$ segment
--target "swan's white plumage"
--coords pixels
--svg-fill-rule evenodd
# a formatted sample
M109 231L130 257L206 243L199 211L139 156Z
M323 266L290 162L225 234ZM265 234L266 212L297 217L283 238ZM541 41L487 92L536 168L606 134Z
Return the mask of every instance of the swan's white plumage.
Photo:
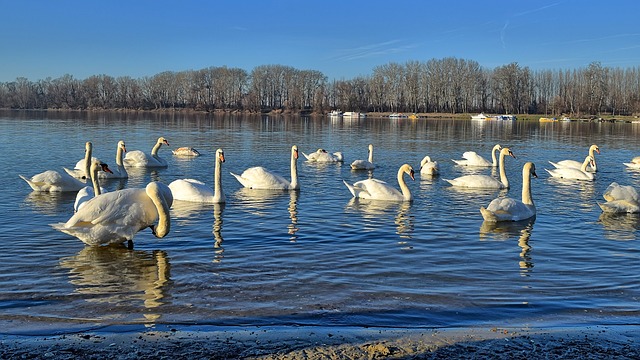
M18 175L35 191L46 192L73 192L78 191L86 186L86 184L64 172L60 172L53 170L48 170L29 178L22 175Z
M100 171L107 172L107 173L111 172L107 164L102 163L98 160L93 160L90 169L90 178L92 182L92 186L87 186L79 190L76 196L74 204L74 212L76 212L89 200L107 191L99 186L99 177L98 175Z
M500 171L500 180L490 176L478 174L462 176L451 180L447 179L443 179L452 185L459 187L473 188L494 189L505 189L509 188L509 184L504 163L505 156L509 155L515 158L515 156L509 148L502 148L500 151L499 167Z
M593 164L593 159L591 156L587 156L582 164L580 169L572 168L559 168L548 170L550 169L544 169L553 177L573 180L592 181L596 178L592 172L587 172L587 167L589 164Z
M356 170L370 170L375 169L375 165L373 162L373 145L369 143L368 148L368 160L356 160L351 163L351 169Z
M92 142L86 142L85 147L85 157L79 160L75 165L74 169L70 169L63 167L64 171L71 176L78 179L85 179L88 184L91 175L90 172L91 161L100 161L100 160L92 156Z
M167 235L170 229L169 209L173 202L171 191L166 185L156 182L151 182L144 188L131 188L102 194L86 202L84 206L65 223L51 225L58 230L78 238L88 245L103 245L131 241L137 232L150 226L156 237L161 238ZM158 224L154 226L157 220Z
M342 152L338 152L330 153L323 149L319 149L315 152L310 154L306 154L302 152L303 156L307 159L308 162L343 162L343 156Z
M464 160L452 160L458 165L465 166L488 167L498 167L498 162L495 153L502 149L501 145L497 144L492 148L491 155L493 160L490 162L475 152L471 151L464 152L462 156Z
M181 147L174 150L172 150L172 154L176 156L194 157L199 156L201 155L199 151L194 148L190 147Z
M172 182L169 185L173 195L174 200L186 201L204 203L223 203L226 201L224 193L222 189L221 174L221 166L225 161L223 149L217 149L216 154L214 174L214 189L202 182L194 179L179 179Z
M136 150L128 152L127 153L124 159L124 165L130 167L144 167L148 168L163 167L167 167L168 165L167 161L159 156L158 152L162 145L165 144L169 147L169 142L163 137L159 137L150 154L144 152L139 150Z
M581 169L583 163L575 160L562 160L557 162L553 162L549 161L550 164L556 168L570 168ZM597 172L597 167L595 155L596 151L600 155L600 149L596 144L592 144L589 149L589 156L591 156L593 160L592 164L589 164L585 170L589 172Z
M291 182L281 176L271 172L263 167L259 166L247 169L240 175L234 173L230 173L246 188L259 189L282 190L295 190L299 189L297 169L298 149L297 145L293 145L291 149L291 160L290 164L291 172Z
M624 186L614 182L609 185L609 187L603 192L603 198L608 201L605 203L597 203L604 213L636 213L640 212L640 197L636 189L631 186Z
M355 198L390 201L412 201L413 199L412 195L405 181L403 176L405 173L409 175L412 180L415 180L413 168L408 164L404 164L398 169L397 178L401 191L399 191L384 181L376 179L369 179L356 182L352 185L343 180L344 183Z
M628 163L622 163L629 168L634 169L640 169L640 156L636 156Z
M420 174L423 176L434 176L439 174L439 166L437 161L432 161L430 157L431 156L426 156L421 160L420 169Z
M531 177L537 177L535 170L535 165L528 161L523 167L523 171L522 200L518 200L511 198L497 198L491 201L487 208L483 207L480 210L484 220L488 222L513 221L519 221L528 219L536 215L536 208L531 195Z

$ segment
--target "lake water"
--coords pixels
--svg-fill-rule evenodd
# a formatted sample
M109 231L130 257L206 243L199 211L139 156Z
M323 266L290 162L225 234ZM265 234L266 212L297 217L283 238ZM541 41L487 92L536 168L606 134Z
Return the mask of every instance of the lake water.
M470 326L572 326L640 323L639 215L603 216L597 204L611 181L640 188L640 172L628 170L621 164L640 154L640 123L594 123L480 122L440 119L343 119L258 116L229 116L166 114L4 112L0 114L0 134L3 154L0 195L0 323L4 334L56 333L104 327L205 325L216 326L375 326L409 328L436 328ZM128 150L150 150L158 136L167 137L172 147L193 146L204 155L194 159L178 159L164 146L159 154L170 162L167 169L131 172L128 181L103 183L110 191L125 187L141 187L153 179L167 183L180 178L196 178L212 186L215 148L224 148L223 185L227 200L226 206L174 204L171 212L172 230L166 238L156 240L148 229L137 234L132 251L123 246L89 247L77 239L53 229L50 224L66 221L72 214L75 194L34 193L17 174L32 176L45 170L72 167L84 154L84 142L93 141L94 155L114 166L116 142L125 139ZM512 188L507 191L462 191L451 188L442 178L452 178L471 172L451 162L469 149L488 157L495 143L510 147L518 159L507 158L506 168ZM405 162L417 169L424 154L440 162L442 176L407 181L415 199L412 203L354 202L342 179L352 183L372 175L396 185L396 170ZM294 143L306 154L320 148L344 153L346 163L318 165L299 160L300 192L246 191L230 174L260 164L288 178L290 149ZM484 224L478 209L498 196L520 197L522 164L534 161L539 178L531 181L538 212L536 221L495 226ZM583 159L593 142L601 148L595 182L566 182L550 178L543 168L549 168L548 160ZM349 162L367 157L367 144L374 144L374 161L380 166L371 173L350 171ZM478 169L478 173L491 174L490 169Z

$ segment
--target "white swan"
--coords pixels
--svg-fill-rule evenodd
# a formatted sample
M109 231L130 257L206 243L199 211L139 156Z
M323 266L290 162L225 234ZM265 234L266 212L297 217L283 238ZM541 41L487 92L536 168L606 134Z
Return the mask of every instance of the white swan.
M151 182L144 188L130 188L102 194L86 202L84 206L65 223L52 224L58 230L76 237L85 243L91 246L122 243L127 241L131 243L136 233L145 228L150 227L154 235L158 238L166 236L170 230L169 209L173 202L171 191L166 185L156 182Z
M163 167L167 167L168 165L167 161L159 156L158 152L160 148L163 144L169 145L168 141L163 137L159 137L156 143L152 149L151 154L144 153L143 151L137 150L131 151L126 154L124 161L124 166L135 167L143 167L150 168Z
M90 177L90 168L92 160L101 161L96 158L92 158L92 143L88 141L85 145L85 157L77 162L74 169L70 169L63 167L64 171L71 176L78 179L85 179L88 184Z
M591 156L587 156L582 164L580 169L570 168L558 168L550 170L549 169L545 169L552 177L559 178L569 179L574 180L593 181L595 178L594 174L586 171L588 165L591 164L593 165L593 159Z
M194 157L202 155L195 148L189 147L181 147L174 150L172 150L172 154L176 156Z
M640 156L636 156L628 163L622 163L629 168L634 169L640 169Z
M375 164L373 162L373 145L369 143L368 148L368 160L356 160L351 163L351 169L356 170L371 170L375 168Z
M297 169L298 149L297 145L293 145L291 149L291 160L290 164L291 172L291 180L290 182L278 175L273 173L266 169L260 166L247 169L240 175L234 173L230 173L246 188L259 189L284 190L298 190L299 188Z
M604 213L636 213L640 212L640 197L636 189L631 186L624 186L614 182L612 182L603 194L603 196L607 202L605 203L597 203Z
M475 151L470 151L464 152L462 156L465 160L452 160L458 165L466 166L489 167L494 167L498 166L498 162L495 153L502 149L501 145L497 144L492 148L491 155L493 160L490 162L479 155Z
M109 168L107 164L103 163L96 159L91 162L90 173L90 178L92 182L92 186L87 186L79 190L76 196L74 207L74 212L76 212L89 200L107 191L105 189L100 187L99 182L99 175L98 175L100 171L109 173L113 172Z
M509 155L515 158L515 156L510 149L505 147L500 150L499 164L500 180L498 180L491 176L485 175L467 175L456 178L452 180L447 179L443 179L452 185L459 187L493 189L509 189L509 182L506 175L506 171L504 163L505 160L505 156Z
M78 191L87 185L83 182L64 172L60 172L53 170L48 170L42 173L37 174L30 178L28 178L22 175L18 175L35 191L44 192L73 192ZM87 183L89 180L87 177Z
M491 201L487 208L481 207L480 211L483 217L484 221L490 222L509 221L519 221L528 219L536 216L536 208L532 198L531 189L531 176L536 177L535 166L532 162L528 162L523 166L522 177L523 175L522 192L522 201L511 198L497 198Z
M404 164L399 169L397 175L397 180L401 190L399 191L387 183L383 181L375 179L369 179L356 182L352 185L343 180L343 181L353 196L355 198L390 201L412 201L413 199L412 195L403 177L405 173L409 175L413 181L415 180L413 168L409 164Z
M169 184L174 200L186 201L204 203L223 203L226 201L224 193L222 189L221 173L222 163L226 162L225 161L223 149L217 149L216 151L214 177L214 189L208 186L204 183L200 181L192 179L179 179L174 181Z
M572 168L579 169L582 167L582 163L578 161L574 160L562 160L557 162L553 162L549 161L550 164L556 168ZM585 171L593 172L597 172L597 166L595 158L595 153L601 154L599 148L596 144L592 144L589 149L589 154L593 159L593 164L588 166Z
M430 157L431 156L426 156L421 160L420 167L420 172L421 176L434 176L439 174L439 166L437 161L432 161Z
M342 152L335 152L331 154L326 151L327 150L322 149L318 149L317 151L308 155L302 152L303 156L307 159L308 162L343 162L343 156Z

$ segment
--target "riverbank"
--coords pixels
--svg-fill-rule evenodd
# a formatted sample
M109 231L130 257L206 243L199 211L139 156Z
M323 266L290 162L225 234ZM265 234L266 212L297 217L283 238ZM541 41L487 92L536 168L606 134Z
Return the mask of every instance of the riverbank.
M127 359L343 359L466 359L471 358L512 359L603 359L607 358L626 359L636 359L640 357L640 329L636 326L593 326L595 327L535 329L493 328L421 329L294 327L256 327L225 329L174 329L125 332L89 332L52 336L1 336L0 341L0 359L100 359L104 358Z

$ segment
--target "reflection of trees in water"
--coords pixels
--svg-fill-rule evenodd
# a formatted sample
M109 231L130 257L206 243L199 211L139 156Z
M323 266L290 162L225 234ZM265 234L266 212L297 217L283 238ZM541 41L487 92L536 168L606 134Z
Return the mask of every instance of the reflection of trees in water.
M396 227L396 233L400 238L399 244L403 245L407 244L407 241L412 239L412 235L414 230L414 216L410 214L411 202L405 201L401 202L373 200L369 199L351 198L346 207L347 209L354 210L361 214L365 220L362 224L367 228L370 226L375 227L379 226L380 220L388 214L394 214L394 223Z
M518 246L521 248L519 266L521 274L522 275L527 277L530 270L534 266L531 254L531 248L529 242L535 220L536 218L519 222L483 222L480 228L480 239L483 240L489 238L500 241L511 240L509 239L518 238Z
M605 239L623 241L636 240L637 236L637 232L640 228L640 214L634 213L623 213L619 214L613 213L606 213L602 212L597 222L603 225Z
M166 251L148 251L130 250L123 246L98 246L92 247L86 246L74 256L62 258L59 263L61 268L69 270L69 282L75 286L75 293L82 294L84 299L88 302L116 305L130 305L140 300L143 307L149 309L157 308L163 304L164 288L170 280L170 266ZM147 319L157 319L160 315L146 314Z

